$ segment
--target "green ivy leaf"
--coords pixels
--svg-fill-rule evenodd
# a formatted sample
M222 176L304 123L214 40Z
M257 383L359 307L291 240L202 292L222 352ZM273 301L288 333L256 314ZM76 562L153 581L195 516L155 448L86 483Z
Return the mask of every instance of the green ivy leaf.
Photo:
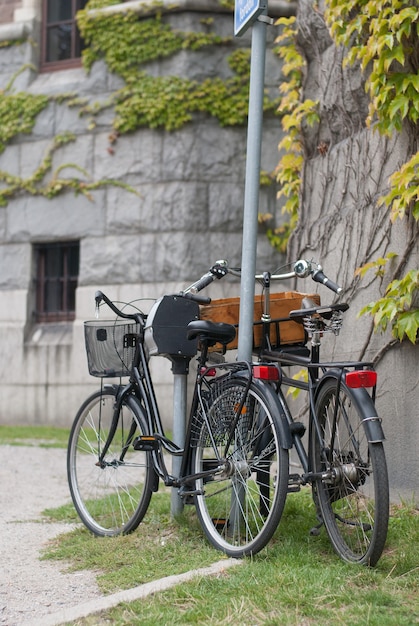
M401 342L406 335L411 342L411 343L415 344L417 340L418 335L419 323L419 308L418 310L402 313L400 314L395 325L394 330L397 337Z

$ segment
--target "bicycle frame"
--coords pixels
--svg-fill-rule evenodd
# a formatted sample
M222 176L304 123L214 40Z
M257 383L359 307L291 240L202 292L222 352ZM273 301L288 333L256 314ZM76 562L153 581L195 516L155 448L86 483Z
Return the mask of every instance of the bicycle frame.
M277 388L277 393L282 409L291 432L293 442L303 470L301 480L303 484L310 483L318 479L325 479L325 473L317 474L313 472L311 455L307 453L302 440L301 428L299 422L297 428L282 390L282 386L298 388L308 393L309 425L309 440L316 436L319 442L327 467L327 456L324 449L322 434L315 408L315 402L318 391L324 380L330 377L337 379L337 395L346 370L362 370L373 366L372 362L359 361L325 362L320 362L321 331L317 330L312 335L310 348L299 346L287 346L282 349L272 349L270 342L271 333L270 328L271 324L278 324L291 318L271 319L269 307L270 289L270 275L264 272L263 276L264 298L263 313L260 323L263 327L262 346L258 354L260 360L278 362L282 366L298 366L308 371L307 381L297 380L286 375L282 369L281 383ZM359 396L360 405L367 405L372 420L366 424L369 441L379 442L384 440L384 434L375 412L374 404L376 389L374 385L371 396L364 390ZM332 442L335 436L338 405L336 404L334 411L332 430Z
M199 357L194 392L190 409L184 448L178 447L174 442L167 438L161 418L153 385L144 343L141 337L137 344L130 380L126 385L118 387L110 431L99 458L98 465L102 464L117 428L120 412L123 404L128 395L133 394L142 408L146 417L148 432L137 445L142 449L151 452L155 472L163 481L166 486L182 488L182 496L195 494L195 491L187 490L186 486L199 478L214 475L219 468L220 472L224 467L223 460L218 451L206 413L202 395L202 386L205 382L205 374L211 370L218 368L235 370L239 367L247 367L249 386L251 381L251 364L228 364L205 366L207 358L207 346L204 345ZM220 466L214 467L205 472L190 474L192 427L192 419L199 405L201 406L203 418L206 423L216 458ZM173 456L182 456L182 461L179 476L172 476L167 470L163 455L163 448ZM126 451L133 441L135 433L135 423L127 436L127 441L124 449ZM246 397L246 392L241 403L237 408L238 417ZM119 462L123 462L124 450L120 457ZM236 425L234 421L231 427L233 432Z

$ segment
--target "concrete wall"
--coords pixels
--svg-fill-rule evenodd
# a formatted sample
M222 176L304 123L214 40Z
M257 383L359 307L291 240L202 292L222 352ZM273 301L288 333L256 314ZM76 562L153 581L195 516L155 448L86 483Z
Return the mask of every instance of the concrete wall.
M94 130L88 130L88 119L79 116L78 110L56 100L39 114L32 133L14 138L0 157L0 170L26 178L36 170L55 136L66 131L75 132L76 140L53 154L53 171L62 164L74 163L88 172L92 180L115 178L133 186L138 195L110 186L93 192L92 200L67 192L51 200L22 193L0 209L0 384L3 403L0 422L69 425L82 399L100 382L88 376L83 340L83 321L94 316L94 291L100 287L111 297L124 302L139 298L155 298L178 290L198 277L218 258L227 258L237 266L241 261L242 216L246 153L246 128L221 128L215 119L201 115L177 132L145 129L120 137L110 151L109 136L114 111L108 110L98 116ZM34 272L32 244L37 242L80 239L80 269L75 323L34 325L32 279ZM15 76L13 90L48 95L72 92L93 102L105 99L122 84L122 79L109 73L104 63L97 62L88 76L82 68L39 74L31 68L20 71L25 64L37 62L37 49L30 42L0 49L0 90ZM175 74L203 79L207 76L228 76L229 70L226 59L232 46L203 52L182 52L169 59L149 64L146 70L154 75ZM222 35L233 35L232 14L193 11L167 15L172 26L186 30L201 29L203 17L215 17L214 29ZM164 419L171 423L171 365L162 358L153 358L153 363ZM280 136L280 121L272 116L265 119L262 166L271 171L277 163L277 146ZM261 231L258 252L260 269L276 267L280 262ZM267 58L267 84L276 92L282 70L275 55L269 51ZM260 210L275 212L276 188L262 190ZM227 282L216 284L211 294L230 294L238 288ZM18 23L35 37L40 25L36 21ZM232 45L249 46L248 36ZM270 47L277 31L270 30ZM9 24L9 34L17 26Z
M372 270L362 281L355 274L355 269L392 251L399 255L389 269L389 276L401 258L406 258L405 271L419 266L418 225L411 220L398 221L392 225L387 211L379 206L379 199L388 187L388 177L417 151L414 135L407 131L387 139L364 127L368 103L361 74L355 67L342 68L343 51L334 46L323 21L321 5L314 11L311 0L300 0L298 18L300 26L299 42L308 62L303 96L320 102L320 125L304 131L304 143L307 156L304 167L299 226L292 239L289 254L313 257L322 263L326 273L345 288L339 299L351 304L340 335L337 339L328 336L324 342L324 356L339 359L343 358L372 360L381 354L377 367L379 377L377 405L387 439L385 443L393 498L418 496L419 458L417 451L419 443L419 391L418 346L406 341L394 345L390 334L373 333L371 317L357 317L362 307L382 296L389 277L377 280ZM331 292L319 288L324 303L333 300ZM326 151L317 149L321 144L326 146Z

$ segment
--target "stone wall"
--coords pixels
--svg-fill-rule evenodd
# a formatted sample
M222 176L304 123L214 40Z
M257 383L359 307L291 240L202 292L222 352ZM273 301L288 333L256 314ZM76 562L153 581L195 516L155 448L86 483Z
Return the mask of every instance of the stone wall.
M14 10L20 8L22 4L20 0L0 0L0 23L8 23L13 21L14 17Z
M3 401L0 422L69 425L82 400L99 382L88 375L83 340L83 321L94 316L94 292L100 287L112 298L125 302L140 298L155 298L178 290L198 277L217 259L227 257L235 266L241 263L242 215L246 152L246 129L242 127L221 127L214 118L198 114L190 124L175 132L145 128L133 134L121 136L112 147L109 141L113 111L107 109L97 117L95 129L89 129L88 120L64 101L51 102L38 116L32 133L15 137L0 156L0 171L26 178L32 175L43 159L55 136L70 131L77 139L54 153L52 171L67 163L67 175L74 175L74 164L86 171L92 180L116 179L132 186L136 194L111 185L93 192L91 198L66 192L52 199L22 193L0 209L0 343L3 349L0 364L0 385ZM76 300L76 321L71 324L33 325L33 271L32 244L39 242L80 239L80 272ZM104 62L96 62L88 75L82 68L39 74L26 64L37 63L36 47L29 42L0 49L0 89L5 88L13 77L13 90L49 95L73 92L91 102L103 101L122 84L122 79L109 73ZM154 75L178 74L203 80L207 76L227 76L230 71L226 60L233 46L250 46L248 36L226 46L198 52L181 52L173 57L149 64L147 71ZM233 35L233 17L227 13L214 14L196 11L169 14L166 19L174 26L186 30L202 30L204 18L214 17L214 30L224 36ZM163 416L170 423L171 411L171 365L162 358L155 358L152 363L162 404ZM270 172L276 165L280 126L278 119L272 116L265 118L262 167ZM258 251L259 269L276 267L280 262L261 230ZM277 57L269 50L267 57L267 85L276 93L281 70ZM275 212L276 189L272 186L261 191L260 210ZM216 284L210 293L217 295L238 292L238 285L226 282ZM270 49L277 29L271 28L269 35ZM36 35L36 21L31 35Z
M377 405L387 439L386 446L393 497L418 495L419 458L417 452L419 442L418 361L418 348L407 341L394 345L389 334L373 333L371 317L357 317L362 307L380 297L389 279L376 280L372 271L362 281L354 274L357 268L392 251L399 254L394 263L406 258L406 270L418 267L419 259L417 224L407 219L392 224L387 211L379 207L378 200L388 186L389 176L417 150L415 137L407 131L387 139L364 127L368 103L360 72L352 67L342 68L343 51L334 46L323 20L321 8L313 10L311 0L299 0L299 42L307 62L304 97L320 101L320 124L312 129L306 127L304 135L306 154L303 176L299 226L292 239L289 251L290 256L310 256L321 262L327 274L345 288L340 299L351 304L338 339L325 338L325 354L337 359L343 358L372 360L379 357L377 368L379 377ZM321 292L323 302L332 301L332 294L323 288Z

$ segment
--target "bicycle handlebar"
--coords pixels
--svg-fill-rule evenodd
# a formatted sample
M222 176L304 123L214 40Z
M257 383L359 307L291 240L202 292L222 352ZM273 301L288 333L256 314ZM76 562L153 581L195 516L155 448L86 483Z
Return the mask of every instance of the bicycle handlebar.
M342 291L342 287L328 278L324 273L322 267L317 262L301 259L295 262L293 272L281 275L271 275L271 280L279 280L295 276L299 278L305 278L309 276L316 282L324 285L339 295Z
M180 295L193 299L199 302L203 301L204 299L196 296L196 294L210 284L216 279L220 279L226 275L229 271L228 262L224 260L219 260L198 280L184 290ZM205 298L205 303L209 303L211 298Z
M267 272L255 276L256 279L266 281L267 277L271 281L285 280L293 277L304 278L310 276L314 281L324 285L334 292L338 294L342 292L342 288L325 275L321 266L317 262L300 259L294 263L293 271L280 274L271 274ZM201 304L210 304L211 298L196 295L202 290L216 279L220 279L228 273L238 277L241 277L241 268L228 268L228 261L224 260L218 260L202 277L193 283L178 295L195 301ZM97 310L102 300L109 306L116 315L126 319L133 319L142 325L144 322L144 315L140 313L128 314L118 309L112 301L102 291L96 291L95 297Z
M177 295L195 301L200 304L209 304L212 298L196 295L203 289L216 279L220 279L228 273L227 261L221 260L215 263L202 277ZM96 306L97 312L101 302L104 301L111 309L115 314L122 318L135 320L138 323L144 325L145 317L143 313L125 313L118 308L102 291L97 291L95 295Z
M142 313L135 313L129 314L125 313L118 308L102 291L97 291L95 294L96 310L99 311L99 306L102 300L108 305L115 314L122 318L135 320L137 323L144 324L144 317Z

